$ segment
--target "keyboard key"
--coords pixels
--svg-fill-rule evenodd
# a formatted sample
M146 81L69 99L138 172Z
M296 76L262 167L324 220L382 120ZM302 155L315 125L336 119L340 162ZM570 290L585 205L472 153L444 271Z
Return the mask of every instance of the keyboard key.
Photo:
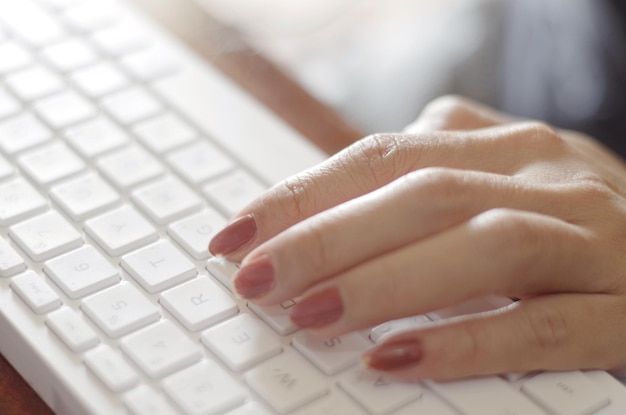
M248 402L248 403L239 408L227 413L226 415L274 415L270 411L263 407L257 402Z
M15 225L9 228L9 235L27 254L33 261L40 262L44 261L79 247L84 243L81 234L76 231L69 222L58 213L53 210L44 214L25 221Z
M86 1L69 9L63 13L62 18L64 22L77 31L85 32L89 32L100 29L114 24L118 21L119 12L111 2L93 1Z
M26 269L26 265L23 259L9 244L4 238L0 238L0 277L9 277L19 273Z
M84 361L88 368L113 392L122 392L128 390L137 384L140 380L132 366L125 361L120 354L107 345L103 345L98 348L87 352L84 358Z
M334 393L316 401L312 404L301 410L295 412L294 415L365 415L366 413L356 403L340 393ZM411 415L418 415L422 414L427 415L440 415L442 414L431 412L415 412Z
M79 153L88 158L92 158L117 148L129 142L129 138L126 132L122 130L106 118L99 117L72 127L65 130L64 135L71 146L73 146Z
M393 415L414 415L418 414L439 415L458 415L458 412L454 410L430 391L424 391L423 395L418 400L414 401L398 410L393 412Z
M269 306L261 306L251 303L247 304L249 308L264 321L275 331L280 335L284 336L295 332L300 329L291 320L289 316L292 308L297 302L293 300L287 300L280 304Z
M133 187L144 183L161 175L165 172L164 166L145 150L136 146L132 146L102 157L97 163L101 171L115 186L121 190L127 190Z
M245 391L242 386L233 379L230 374L213 361L203 361L163 380L163 387L168 395L183 409L186 414L195 415L216 415L221 414L243 402L246 396Z
M168 160L174 169L192 184L197 185L207 180L230 170L234 167L233 161L221 151L207 142L200 142L176 151L169 156Z
M70 91L51 96L36 102L33 108L46 122L54 128L62 128L81 121L96 115L97 111L93 105L85 99L74 92Z
M167 50L153 46L125 56L120 62L122 66L137 78L143 81L153 81L159 78L172 74L177 70L177 66L172 60L170 55Z
M65 31L62 25L56 20L33 2L29 0L22 0L15 2L4 2L0 3L0 20L6 24L13 34L21 38L35 47L42 46L62 39L65 35Z
M122 124L132 124L139 121L156 115L162 111L162 104L151 95L144 90L134 87L135 88L125 90L109 95L102 100L102 105L109 114Z
M45 322L51 329L66 345L70 349L75 352L82 352L92 348L99 344L100 340L97 334L75 311L68 307L64 307L49 314Z
M10 286L27 305L37 314L42 314L54 310L62 305L61 299L55 291L50 287L46 281L33 271L28 271L11 279Z
M203 332L201 339L205 345L233 370L238 371L246 369L282 352L282 345L280 339L262 323L250 314L241 314Z
M378 342L383 336L402 331L419 328L432 322L430 319L424 315L419 315L390 321L379 325L373 328L370 333L369 338L374 342Z
M7 226L21 221L31 216L45 211L48 206L46 200L24 179L19 177L8 182L0 184L0 226Z
M4 156L0 155L0 180L2 180L10 176L14 173L14 169L13 167L7 160Z
M423 393L423 388L418 384L394 382L386 378L383 374L377 373L359 368L350 371L339 380L339 387L358 402L373 415L384 415L402 407L407 404L420 398Z
M19 111L21 107L17 100L14 99L5 89L0 86L0 119L11 116L15 114Z
M195 276L197 272L194 264L168 241L162 240L161 241L128 254L122 258L121 265L145 290L151 293L158 292L178 284L186 280Z
M9 41L0 44L0 75L4 75L27 66L33 61L32 54L26 49L14 42Z
M334 375L356 364L359 360L361 355L371 344L358 333L350 333L342 336L325 339L314 337L305 332L300 332L292 338L292 346L297 350L323 372L328 375Z
M99 97L116 91L126 87L129 83L128 77L112 64L108 62L105 62L76 71L71 75L71 79L78 87L82 91L86 94L92 97Z
M145 35L135 22L124 22L106 28L95 33L92 37L92 41L104 52L113 56L120 56L137 50L148 45Z
M559 415L592 415L598 410L608 405L610 401L608 393L602 389L582 372L577 371L569 372L547 372L541 373L524 382L521 389L526 395L554 414Z
M483 378L439 383L427 381L429 387L453 407L462 411L463 415L497 415L502 414L547 415L544 411L502 379L497 377ZM488 396L490 399L476 399L477 396Z
M304 405L326 394L328 390L326 379L305 360L290 354L282 354L261 364L247 372L244 377L248 385L278 412L284 414Z
M83 41L78 39L73 39L52 45L41 51L42 57L48 61L53 66L61 72L69 72L92 63L98 59L98 55L94 52L92 48Z
M21 156L18 160L18 164L29 177L41 186L47 186L53 183L83 171L86 167L84 162L70 149L62 142L57 142L32 151Z
M209 210L196 214L172 224L168 227L168 234L178 243L193 257L198 260L208 259L210 256L208 249L208 245L212 237L225 226L227 222L222 215L213 210Z
M144 121L136 125L133 130L140 140L156 153L162 153L190 142L197 137L197 132L177 116L170 113L169 113Z
M44 67L40 65L36 65L12 74L7 77L5 81L7 86L20 98L25 101L31 101L59 91L63 88L64 83L60 77Z
M133 415L178 415L178 411L168 402L162 392L156 390L146 385L141 385L125 394L122 398L124 403L130 410Z
M63 291L68 297L76 299L96 292L102 289L117 283L120 279L117 269L110 264L96 249L91 246L87 245L69 253L46 262L44 266L44 271Z
M9 154L14 154L18 152L32 147L45 142L51 140L53 136L51 131L33 115L28 113L25 113L6 120L0 124L0 148L5 152Z
M200 360L203 356L195 344L171 322L166 320L162 320L157 323L145 328L122 339L120 345L123 351L143 370L152 378L161 378L180 370Z
M114 189L96 174L90 173L86 175L53 187L50 192L51 198L73 219L77 221L81 221L93 215L101 213L116 204L120 201L120 197Z
M115 256L119 256L155 241L158 239L158 234L155 228L151 224L132 208L128 206L124 206L111 212L102 215L89 220L85 224L85 231L90 236L110 255Z
M243 171L236 171L213 181L203 188L203 192L211 202L229 216L233 216L255 199L267 190L267 187L247 173Z
M114 338L119 337L134 331L158 320L160 317L157 307L144 296L131 283L124 282L120 284L82 300L81 309L109 336Z
M156 223L162 225L170 223L200 209L202 205L202 201L195 193L179 180L171 177L167 177L157 182L147 185L134 191L131 197L134 203Z
M238 313L238 307L231 297L224 293L212 280L207 277L199 277L163 293L160 299L160 303L182 324L189 330L194 331L200 330L223 320Z

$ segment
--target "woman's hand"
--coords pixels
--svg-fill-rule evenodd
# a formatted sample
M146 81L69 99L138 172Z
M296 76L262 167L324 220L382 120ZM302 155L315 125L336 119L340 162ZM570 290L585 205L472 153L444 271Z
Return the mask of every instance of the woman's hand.
M479 105L456 98L442 98L430 105L412 127L413 133L373 135L362 140L318 166L278 184L240 213L235 221L211 241L210 252L243 263L233 283L239 295L260 304L272 304L300 295L292 315L293 322L326 337L372 326L385 321L441 309L474 298L497 295L520 299L506 308L429 325L418 330L392 336L365 354L365 364L403 378L443 379L515 371L591 368L614 369L626 366L626 169L622 162L589 138L534 122L516 122Z

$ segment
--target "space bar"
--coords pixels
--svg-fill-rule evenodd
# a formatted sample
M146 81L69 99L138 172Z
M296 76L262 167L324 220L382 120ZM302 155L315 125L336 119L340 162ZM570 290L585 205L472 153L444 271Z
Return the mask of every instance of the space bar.
M272 184L322 161L325 155L294 130L216 70L207 65L197 64L190 67L158 82L154 85L155 92L198 125L205 133L246 165L268 183Z

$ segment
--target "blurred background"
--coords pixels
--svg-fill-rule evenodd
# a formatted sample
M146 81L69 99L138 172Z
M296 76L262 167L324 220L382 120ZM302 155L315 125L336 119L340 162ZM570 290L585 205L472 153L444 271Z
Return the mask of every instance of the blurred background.
M450 93L462 94L487 104L521 116L543 119L556 125L584 131L594 135L620 151L626 129L626 68L625 3L621 0L258 0L199 0L218 19L240 31L248 42L281 66L318 98L334 108L363 133L400 130L414 120L426 103L439 95Z

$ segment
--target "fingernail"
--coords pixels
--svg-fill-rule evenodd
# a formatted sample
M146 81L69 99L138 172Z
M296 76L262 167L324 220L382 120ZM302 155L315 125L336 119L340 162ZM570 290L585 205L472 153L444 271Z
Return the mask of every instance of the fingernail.
M257 231L257 225L253 215L250 214L239 218L234 221L213 237L209 244L209 250L212 255L217 256L225 256L238 250L248 243L252 241L256 235Z
M267 294L275 286L274 270L269 255L265 254L248 263L240 269L234 278L233 283L235 291L242 297L246 299L252 299L259 298Z
M362 358L366 366L376 370L385 371L389 371L401 369L416 365L421 361L423 355L420 341L415 338L402 338L404 339L392 340L386 342L374 349L365 353Z
M334 322L340 318L343 313L343 303L339 291L336 287L331 287L313 294L303 299L294 306L290 316L292 321L301 328L318 328Z

